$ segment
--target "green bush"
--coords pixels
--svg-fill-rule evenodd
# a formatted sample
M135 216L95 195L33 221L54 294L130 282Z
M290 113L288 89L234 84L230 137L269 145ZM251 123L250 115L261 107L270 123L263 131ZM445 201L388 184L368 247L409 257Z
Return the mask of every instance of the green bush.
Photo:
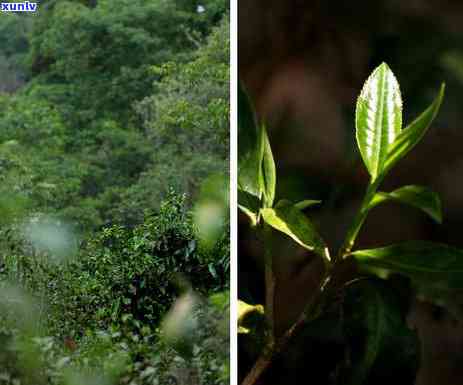
M196 290L205 293L211 290L219 290L223 287L224 277L219 275L214 276L209 272L210 255L200 250L195 234L191 216L184 208L184 198L172 194L168 200L162 203L159 213L147 216L144 223L132 229L116 226L105 228L85 244L75 260L46 273L52 301L50 322L57 333L81 333L87 328L106 328L112 325L122 326L138 333L145 326L155 327L169 308L176 297L183 289L181 280L189 282ZM219 248L213 258L215 262L214 271L224 271L223 266L218 266L221 261L223 250Z
M147 215L143 224L133 228L111 226L103 229L83 244L74 259L58 259L23 238L23 230L19 227L3 232L0 278L0 285L7 290L13 284L24 288L30 314L35 314L27 329L20 329L14 320L19 316L14 312L7 318L0 319L0 325L14 325L5 329L1 337L9 340L8 354L0 349L0 357L10 377L30 378L20 369L24 362L22 357L32 350L41 349L40 368L52 377L51 383L63 384L63 369L103 371L116 382L127 383L135 379L141 383L153 383L154 378L176 376L185 371L194 370L200 383L215 384L224 383L228 370L226 363L228 359L228 293L218 294L227 288L228 277L228 233L224 234L212 248L202 248L198 239L192 215L185 207L185 198L172 193L162 204L158 213ZM199 300L191 311L195 326L182 347L162 340L161 322L178 298L192 289ZM36 346L39 341L51 345L44 350ZM200 299L217 292L210 303ZM113 368L109 357L120 363ZM63 364L57 367L52 363L59 361ZM28 341L24 346L17 338Z

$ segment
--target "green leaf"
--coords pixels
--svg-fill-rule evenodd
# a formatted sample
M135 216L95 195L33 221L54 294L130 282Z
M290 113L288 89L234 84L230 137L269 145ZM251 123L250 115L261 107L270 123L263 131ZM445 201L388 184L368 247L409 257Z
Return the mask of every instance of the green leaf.
M383 170L389 148L399 134L402 127L402 103L399 85L394 75L387 64L383 63L376 68L367 80L364 85L356 104L356 136L358 145L361 155L373 181L378 177Z
M304 200L298 202L294 204L295 207L301 211L304 210L309 207L320 204L322 202L319 200ZM293 204L290 200L284 199L280 200L279 200L275 206L276 207L291 205Z
M322 256L322 257L326 257L326 247L324 242L311 222L299 209L289 202L283 202L278 207L262 209L261 212L263 218L266 223L275 229L289 236L301 246Z
M297 202L294 206L300 210L303 210L309 207L316 205L321 204L321 201L319 200L302 200L304 201Z
M356 289L356 296L363 299L357 303L363 308L359 310L361 319L356 321L363 323L365 334L365 343L362 356L354 366L350 383L354 385L362 384L366 379L370 371L378 356L380 351L386 340L388 332L387 313L388 309L385 300L381 292L372 285L367 282L362 282L362 285Z
M246 192L238 188L238 207L242 212L248 216L251 221L251 225L254 226L257 224L257 218L260 207L260 202L258 198L253 195Z
M264 207L272 207L275 195L276 181L276 170L273 155L265 126L258 123L252 106L248 96L240 84L239 90L238 103L238 152L238 186L239 190L248 195L254 196L254 200L262 201ZM239 204L243 211L252 218L252 222L257 216L254 204L250 206L251 199L239 200ZM245 197L242 193L241 197Z
M376 249L358 250L351 253L361 267L385 269L389 271L399 273L419 282L428 282L435 285L438 282L441 286L453 289L463 288L463 251L453 247L443 244L424 241L412 241Z
M442 223L442 210L439 195L425 187L414 185L408 185L400 188L389 193L381 192L377 193L370 204L370 209L386 201L392 200L411 205L425 212L438 223Z
M416 353L416 343L412 331L407 329L401 309L400 298L396 292L384 282L376 279L365 279L356 282L346 288L344 304L344 312L345 316L344 328L347 335L351 351L350 364L353 368L349 379L348 384L355 385L372 382L370 372L374 368L376 377L386 368L385 374L391 374L391 370L396 370L400 372L402 365L410 365L414 360ZM387 361L387 365L382 365L384 357ZM403 350L397 352L398 348Z
M259 200L261 197L262 166L261 166L264 152L262 131L258 127L257 120L249 97L240 84L238 95L238 187L243 191L255 196Z
M238 300L238 334L247 334L251 332L252 324L250 321L250 317L251 315L258 318L263 318L264 312L264 307L261 305L250 305L245 302L241 300Z
M387 172L401 159L420 141L435 118L438 112L443 100L445 89L445 84L442 84L439 93L431 105L416 119L404 129L403 129L390 148L387 157L385 168L385 172Z
M262 173L262 184L261 189L263 193L264 207L272 207L275 195L276 181L276 171L275 164L269 140L265 126L261 126L261 133L263 142L263 146Z

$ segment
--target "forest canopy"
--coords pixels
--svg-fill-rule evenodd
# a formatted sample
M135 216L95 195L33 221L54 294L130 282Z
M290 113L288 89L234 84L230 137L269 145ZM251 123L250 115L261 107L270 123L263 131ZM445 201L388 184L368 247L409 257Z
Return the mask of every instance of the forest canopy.
M42 3L39 15L27 16L5 13L0 20L0 29L7 38L0 50L0 59L9 70L1 89L10 89L15 82L24 83L12 93L4 93L0 98L0 141L3 145L0 154L3 163L8 164L4 186L16 186L17 193L28 199L31 210L52 212L77 223L86 231L115 221L124 224L142 221L142 209L157 209L162 199L171 187L193 198L201 180L211 172L227 171L228 145L228 20L219 21L226 9L224 1L201 2L205 12L198 13L195 2L135 1L113 1L100 1L91 9L85 2L51 1Z

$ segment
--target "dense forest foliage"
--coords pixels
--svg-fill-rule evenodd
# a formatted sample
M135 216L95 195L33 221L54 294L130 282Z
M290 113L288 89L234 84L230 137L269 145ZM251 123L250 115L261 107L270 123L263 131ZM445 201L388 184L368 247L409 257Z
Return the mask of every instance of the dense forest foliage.
M229 254L227 217L229 109L229 35L228 6L224 0L135 0L61 1L40 1L37 14L1 13L0 28L3 40L0 50L0 369L0 384L220 384L228 382L228 269Z

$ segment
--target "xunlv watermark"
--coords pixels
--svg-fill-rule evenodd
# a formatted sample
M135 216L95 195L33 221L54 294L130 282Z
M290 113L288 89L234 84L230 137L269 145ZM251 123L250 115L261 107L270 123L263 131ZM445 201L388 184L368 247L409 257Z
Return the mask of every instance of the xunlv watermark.
M37 3L32 3L28 1L24 2L12 3L1 3L0 11L3 12L35 12L37 9Z

